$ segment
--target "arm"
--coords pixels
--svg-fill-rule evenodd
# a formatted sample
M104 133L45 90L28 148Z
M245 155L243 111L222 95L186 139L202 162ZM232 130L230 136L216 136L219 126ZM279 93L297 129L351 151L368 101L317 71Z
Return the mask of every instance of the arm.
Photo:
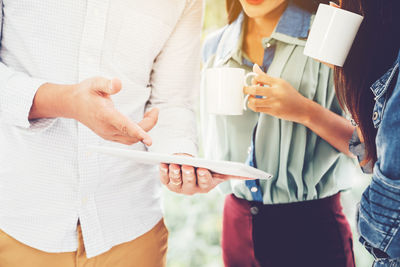
M334 147L348 156L353 156L348 147L348 143L355 129L348 120L329 110L323 107L317 103L303 96L288 83L282 79L272 77L262 72L256 64L253 70L259 75L254 78L254 84L258 84L269 85L267 87L256 85L249 87L245 87L244 92L250 95L248 105L249 108L256 112L262 112L282 119L291 121L302 124L307 127ZM257 98L254 96L262 96L265 98Z
M353 158L353 154L349 150L349 141L355 129L352 125L350 121L339 115L323 107L317 103L307 98L303 100L304 102L304 115L299 118L299 123L303 124L334 147L343 153Z
M194 110L199 88L200 64L200 39L202 12L202 0L189 0L187 1L178 1L185 5L176 25L168 40L160 53L154 62L150 81L151 85L151 93L147 109L157 107L160 111L158 124L150 133L153 138L153 146L148 150L152 151L171 154L176 153L183 153L193 155L197 154L197 141L196 120Z
M123 88L119 79L110 80L100 77L96 77L84 81L75 85L61 85L46 83L39 88L34 98L31 110L29 115L29 119L62 117L75 119L85 125L101 137L107 140L114 141L129 145L141 141L147 145L151 145L151 137L145 132L150 130L156 123L158 114L158 110L153 110L146 113L143 120L137 124L131 121L116 109L111 99L111 95L118 93Z
M142 141L148 145L151 145L151 139L145 131L151 129L157 121L157 111L149 112L146 114L144 120L137 125L120 113L115 109L111 100L110 95L117 93L121 88L121 82L117 79L113 79L113 86L111 87L111 81L104 78L92 78L75 85L60 85L47 83L43 80L30 77L23 73L14 71L1 62L0 65L0 118L1 122L29 130L36 128L44 128L50 124L41 122L46 118L55 118L60 117L76 119L91 129L97 134L105 139L126 144L130 144Z

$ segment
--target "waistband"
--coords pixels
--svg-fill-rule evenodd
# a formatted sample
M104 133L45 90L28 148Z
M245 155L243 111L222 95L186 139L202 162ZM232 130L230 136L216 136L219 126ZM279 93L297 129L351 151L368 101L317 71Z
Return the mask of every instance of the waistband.
M244 199L240 199L232 194L226 197L226 206L233 208L238 212L244 215L268 214L270 216L276 214L280 216L285 215L293 217L294 216L298 216L322 214L327 213L338 212L342 211L342 208L340 198L340 193L338 193L329 197L315 200L296 202L291 203L275 204L264 204L259 202L253 201L248 201Z

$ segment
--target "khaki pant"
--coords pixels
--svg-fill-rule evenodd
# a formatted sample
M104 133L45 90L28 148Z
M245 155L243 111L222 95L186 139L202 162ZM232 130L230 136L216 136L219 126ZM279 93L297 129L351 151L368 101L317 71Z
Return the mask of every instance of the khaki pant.
M77 252L55 253L48 253L32 248L17 241L0 230L0 267L162 267L166 265L166 259L168 232L164 224L162 219L152 230L132 241L124 243L114 247L109 251L95 257L87 259L80 226L78 226L78 236L79 240Z

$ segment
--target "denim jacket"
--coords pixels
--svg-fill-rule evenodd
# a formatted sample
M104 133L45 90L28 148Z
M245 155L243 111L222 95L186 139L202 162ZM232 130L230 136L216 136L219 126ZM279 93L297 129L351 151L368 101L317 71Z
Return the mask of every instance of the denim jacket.
M400 266L400 151L400 81L398 73L399 72L400 52L398 57L392 68L391 68L378 80L371 87L376 101L372 116L373 125L378 129L376 140L377 150L377 162L374 164L372 182L364 192L359 206L358 215L358 228L360 235L360 240L376 259L375 266Z

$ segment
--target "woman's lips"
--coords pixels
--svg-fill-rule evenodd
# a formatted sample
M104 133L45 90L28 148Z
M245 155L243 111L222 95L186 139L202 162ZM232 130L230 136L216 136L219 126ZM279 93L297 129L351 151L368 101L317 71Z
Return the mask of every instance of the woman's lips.
M264 0L246 0L249 4L254 5L258 5L264 2Z

